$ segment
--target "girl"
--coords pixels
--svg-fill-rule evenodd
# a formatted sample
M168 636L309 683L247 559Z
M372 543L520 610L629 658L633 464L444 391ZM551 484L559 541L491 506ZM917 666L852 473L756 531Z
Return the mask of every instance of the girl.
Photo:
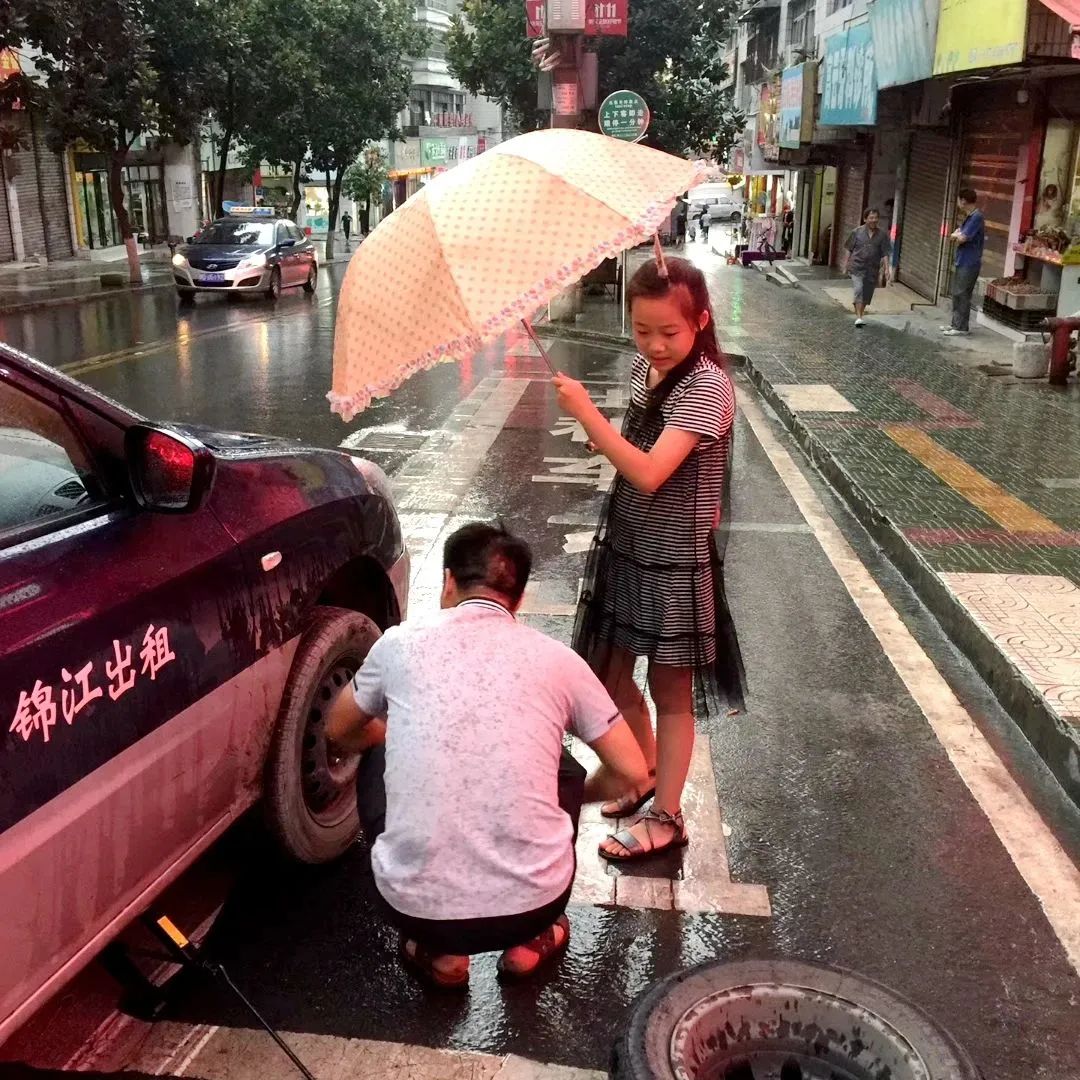
M702 272L683 259L664 260L658 248L656 258L639 268L626 291L639 354L631 367L631 401L621 436L598 410L581 384L561 374L554 379L561 407L581 423L592 443L618 470L588 561L573 645L594 667L632 728L650 768L650 783L603 807L605 816L629 817L652 799L651 807L601 845L600 854L611 860L630 860L689 842L680 807L694 740L694 707L742 706L742 665L723 591L722 564L714 537L724 492L735 407L734 392L715 335L706 283ZM648 658L648 685L658 712L655 737L645 701L634 680L634 664L640 655Z

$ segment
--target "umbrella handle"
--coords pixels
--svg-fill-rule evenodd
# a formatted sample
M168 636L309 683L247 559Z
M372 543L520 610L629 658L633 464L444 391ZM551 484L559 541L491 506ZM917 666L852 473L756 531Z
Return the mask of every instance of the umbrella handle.
M558 372L554 366L543 344L536 333L531 323L528 319L522 319L521 322L529 337L537 347L549 370L553 376L557 376Z

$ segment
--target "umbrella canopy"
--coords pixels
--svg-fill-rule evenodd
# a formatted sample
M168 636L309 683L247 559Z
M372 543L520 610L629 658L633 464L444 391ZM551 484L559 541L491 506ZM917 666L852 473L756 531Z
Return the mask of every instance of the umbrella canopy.
M337 308L331 407L348 421L376 398L391 393L411 375L444 360L465 358L538 308L605 259L650 238L670 212L676 197L700 181L699 167L681 158L598 134L572 129L544 129L514 138L433 180L378 226L350 262Z

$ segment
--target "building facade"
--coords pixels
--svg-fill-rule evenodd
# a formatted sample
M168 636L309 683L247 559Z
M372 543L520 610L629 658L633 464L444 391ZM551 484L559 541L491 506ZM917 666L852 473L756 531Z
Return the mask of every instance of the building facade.
M983 266L984 320L1016 333L1032 328L1046 315L1080 310L1080 260L1080 0L757 0L743 5L733 37L735 95L752 119L728 166L758 178L756 213L779 213L781 199L795 210L793 253L822 264L841 265L845 239L870 205L878 207L894 233L897 278L930 303L949 293L953 263L949 234L956 225L956 192L962 187L975 188L988 228Z

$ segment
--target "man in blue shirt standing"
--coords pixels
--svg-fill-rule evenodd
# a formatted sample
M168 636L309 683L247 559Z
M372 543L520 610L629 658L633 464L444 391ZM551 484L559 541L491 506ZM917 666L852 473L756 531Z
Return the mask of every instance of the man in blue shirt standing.
M957 244L952 289L952 312L951 325L941 328L945 336L960 336L968 334L972 295L980 274L985 241L985 225L983 213L977 208L977 194L973 188L960 188L958 195L958 206L965 216L961 225L950 236Z

